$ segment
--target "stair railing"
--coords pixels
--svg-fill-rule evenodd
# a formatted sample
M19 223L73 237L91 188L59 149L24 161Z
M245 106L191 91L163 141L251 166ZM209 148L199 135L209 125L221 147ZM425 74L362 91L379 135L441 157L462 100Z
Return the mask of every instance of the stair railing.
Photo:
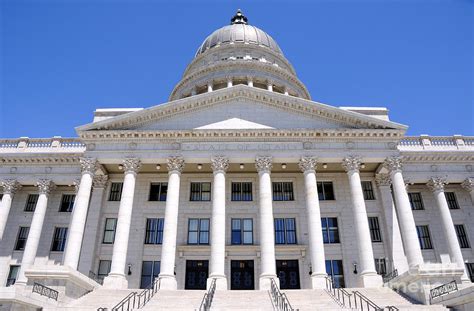
M398 276L398 271L399 270L395 269L389 273L386 274L382 276L383 280L383 283L387 283L393 279Z
M365 310L369 311L373 310L374 311L383 311L383 308L380 307L358 291L353 291L354 299L354 307L358 309L358 310L365 311Z
M137 294L136 301L136 309L139 309L145 306L146 303L150 301L153 296L157 293L160 287L160 282L159 278L155 278L153 282L146 288L141 292Z
M204 295L199 308L199 311L209 311L211 307L212 302L216 288L216 278L213 278L210 286L208 290Z
M271 286L270 293L277 311L296 311L292 307L285 293L281 293L281 292L274 279L272 277L271 280Z
M352 308L351 296L352 295L348 292L343 288L335 288L333 285L332 277L326 276L326 290L330 296L334 299L335 299L338 304L342 307L348 308Z
M389 311L399 311L399 309L397 307L393 306L386 306L385 309Z
M132 292L129 294L110 310L114 311L130 311L134 309L137 292ZM101 307L96 310L98 311L107 311L108 309L104 307Z

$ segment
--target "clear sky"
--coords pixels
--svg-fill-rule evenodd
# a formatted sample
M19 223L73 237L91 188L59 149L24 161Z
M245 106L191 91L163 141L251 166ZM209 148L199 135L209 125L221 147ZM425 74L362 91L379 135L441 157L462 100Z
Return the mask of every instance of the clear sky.
M474 135L474 0L414 0L240 1L208 1L94 0L46 1L2 0L1 4L0 29L1 46L0 89L0 138L27 137L77 136L73 127L91 122L95 108L130 107L147 107L164 103L200 44L214 30L227 24L237 8L241 8L251 24L264 30L274 37L310 92L313 100L335 106L384 106L389 108L391 119L409 126L408 134L451 135L455 134Z

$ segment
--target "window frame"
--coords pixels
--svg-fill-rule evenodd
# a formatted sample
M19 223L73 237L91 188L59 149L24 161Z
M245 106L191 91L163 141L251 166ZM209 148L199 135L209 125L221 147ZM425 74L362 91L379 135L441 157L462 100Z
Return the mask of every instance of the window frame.
M325 261L325 265L327 275L331 278L334 288L344 288L345 286L344 267L343 260L341 259L326 259ZM343 274L335 274L334 272L336 269L334 264L340 265L340 269L338 266L338 270ZM328 269L328 263L329 265L330 271L327 271Z
M336 200L336 198L334 188L334 183L331 181L317 181L317 185L318 199L320 201L332 201ZM332 197L328 195L326 195L326 186L330 186Z
M230 190L231 188L231 202L249 202L253 201L253 183L250 181L233 181L232 180ZM244 187L242 186L245 184L250 184L250 191L244 191ZM237 184L240 188L240 190L235 189L237 190L234 191L234 186L237 186Z
M159 275L161 268L161 261L151 260L142 260L141 272L140 277L140 289L144 289L149 287ZM144 273L144 269L145 263L151 263L151 274L142 274ZM151 278L151 282L147 284L143 284L143 279L145 278ZM158 271L154 271L156 270L156 266L158 263Z
M410 202L411 210L423 210L425 209L423 200L421 192L417 191L419 192L408 192L409 202ZM414 201L414 195L419 196L419 200ZM418 207L416 206L417 204L418 206Z
M450 210L455 210L460 209L460 206L457 199L456 195L454 191L445 191L444 193L446 201Z
M163 242L164 219L165 218L147 218L146 220L145 231L145 237L144 244L147 245L161 245ZM150 228L150 223L153 223L151 222L155 222L155 223L151 229Z
M188 221L188 228L187 233L188 231L187 240L187 244L190 245L210 245L210 218L189 218ZM195 231L197 234L196 239L196 243L190 242L190 233L194 233ZM192 230L191 232L191 221L194 221L197 220L197 230ZM203 233L207 233L207 243L201 242L201 234ZM202 230L202 223L203 221L207 221L207 230Z
M39 198L39 194L37 193L30 193L27 195L27 199L24 208L24 212L34 212ZM34 197L36 199L29 201L31 200L29 199Z
M371 242L375 243L379 243L383 242L381 229L379 221L379 218L376 216L369 216L368 219L369 227L371 238Z
M278 202L282 202L295 201L294 182L292 181L273 181L272 184L272 201ZM280 190L275 188L280 187Z
M338 217L321 217L321 225L323 233L323 244L339 244L341 243L339 231L339 224ZM329 224L329 219L334 220L337 226L336 227L327 225ZM335 238L333 242L331 238L332 237L331 233L334 233L335 231L334 237L338 236L336 240ZM325 220L326 224L326 226L324 226L324 221L322 220ZM324 238L327 237L327 239Z
M97 273L97 277L99 280L103 280L104 278L108 276L109 272L110 274L112 260L110 259L106 259L104 260L100 259L99 261ZM103 263L107 264L108 262L108 269L106 269L107 271L105 274L101 273L101 268Z
M115 240L116 229L117 225L117 218L113 218L105 218L103 235L102 244L114 244ZM109 220L115 220L114 228L112 229L107 229L107 224ZM111 242L107 241L105 241L107 232L112 232L112 237Z
M111 202L117 202L121 201L122 194L123 188L123 182L111 182L109 192L108 201ZM114 187L115 185L120 185L117 190Z
M163 182L165 181L161 182L152 182L150 183L148 199L149 202L166 202L168 190L168 182ZM154 197L152 200L152 190L153 186L159 186L159 189L155 199ZM166 186L166 191L163 195L163 187ZM163 196L164 194L164 198Z
M68 227L64 227L58 226L54 228L52 241L50 251L53 252L64 252L67 240L68 232Z
M275 245L297 245L298 243L296 218L292 217L277 217L279 218L274 218L274 229ZM282 221L283 225L282 230L281 229L277 229L277 221ZM278 233L282 233L283 238L283 242L279 241L278 237ZM294 222L293 223L293 228L295 229L289 229L288 222L290 221ZM291 235L293 235L293 239L291 239L287 238ZM295 242L288 242L289 240L293 240Z
M416 225L416 229L419 242L421 250L432 250L433 248L430 231L429 229L429 225ZM426 234L424 236L420 236L421 233L422 233ZM421 231L422 231L424 232L420 232ZM424 244L426 243L427 245Z
M385 258L374 258L374 262L377 274L381 275L383 276L387 274L387 263Z
M253 222L253 218L231 218L231 245L253 245L254 243L254 238L253 231L254 227ZM249 233L250 232L251 234L251 243L245 242L245 233ZM251 225L251 230L245 230L245 227L244 222L246 221L250 221ZM240 243L234 243L234 233L239 235ZM239 221L239 229L234 229L234 221Z
M361 183L362 190L363 192L364 200L369 201L377 200L376 199L374 189L372 181L368 180L362 180ZM363 186L365 185L370 185L367 187Z
M194 181L190 182L190 190L189 201L192 202L207 202L211 201L212 197L212 185L210 181ZM203 187L204 183L209 185L209 190L203 191ZM203 194L208 194L208 198L203 198ZM197 189L193 189L193 186L198 186Z
M63 193L61 196L61 198L58 211L61 213L69 213L73 211L74 204L75 202L76 194L67 193ZM71 197L72 199L72 200L68 202L68 207L67 205L66 209L63 209L64 205L64 198L67 197Z
M14 285L16 282L20 269L21 266L19 265L9 265L9 270L7 276L5 287L9 287ZM15 271L15 274L13 278L12 272Z
M30 227L28 226L20 226L17 233L17 237L15 242L14 251L24 251L27 241L29 233ZM26 229L26 237L20 237L20 233L21 234L23 229ZM23 247L19 247L19 242L22 241L23 245Z
M470 242L467 234L466 229L464 224L454 224L456 234L460 248L463 249L470 248Z

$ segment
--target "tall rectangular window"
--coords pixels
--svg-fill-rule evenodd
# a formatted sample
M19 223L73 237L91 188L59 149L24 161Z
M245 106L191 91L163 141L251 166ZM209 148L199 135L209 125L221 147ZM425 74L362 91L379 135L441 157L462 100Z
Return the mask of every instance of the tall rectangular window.
M18 233L16 242L15 246L15 250L24 250L28 236L29 232L29 227L20 227Z
M387 273L386 261L385 258L376 258L374 259L375 263L376 272L380 275L386 275Z
M117 220L116 218L106 218L105 223L104 229L103 244L112 244L114 243Z
M30 212L34 212L39 196L38 194L29 194L27 198L27 201L25 206L24 211Z
M381 232L378 219L377 217L368 217L369 226L371 237L372 242L382 242Z
M0 193L0 202L3 198L3 193Z
M60 252L64 251L64 250L66 243L67 234L68 228L64 227L56 227L54 232L52 244L51 249L51 251L56 251Z
M470 248L470 245L465 228L463 224L457 224L459 225L455 225L455 229L459 243L461 248Z
M109 201L120 201L121 199L123 184L122 182L113 182L111 184L109 196Z
M148 288L154 281L158 276L160 271L160 261L143 261L142 264L141 278L140 287L142 289Z
M150 187L149 200L150 201L166 201L168 186L169 185L165 182L166 183L151 183Z
M234 245L239 245L243 244L245 245L249 245L253 244L253 219L231 219L231 243Z
M467 270L469 274L470 280L472 282L474 282L474 263L466 263Z
M424 207L422 199L421 193L417 192L410 192L408 194L411 207L412 210L424 210Z
M20 267L19 265L11 265L7 279L6 285L4 286L8 287L14 285L16 281Z
M99 262L99 266L97 276L99 280L103 280L109 274L111 267L111 260L100 260Z
M273 191L273 201L293 201L294 199L293 187L293 183L291 182L274 182L272 183Z
M162 218L149 218L146 222L145 244L162 244L163 234L164 223L164 219Z
M190 201L210 201L211 199L211 183L207 182L192 182L191 185L190 197Z
M75 195L73 194L63 194L61 200L59 211L60 212L72 212L75 198Z
M454 192L446 192L444 193L448 204L449 209L457 209L461 208L459 206Z
M318 196L319 200L322 201L331 200L335 200L333 185L333 183L331 182L317 182Z
M422 249L430 249L434 248L432 246L429 229L428 225L421 225L416 227L421 250Z
M189 219L188 226L188 244L209 244L209 219L203 219L191 218L193 219Z
M370 181L362 181L361 184L363 192L364 199L367 200L375 200L374 191L373 192L372 182Z
M339 237L338 226L338 222L336 217L332 218L326 217L321 219L323 235L323 241L325 244L329 244L340 243Z
M336 288L342 288L345 286L344 281L344 276L343 269L342 260L327 260L325 261L326 265L326 271L328 275L329 276L330 276L333 282L333 287Z
M294 218L274 218L275 232L275 244L297 244L296 233L296 223Z
M252 191L252 183L250 182L232 182L231 185L231 201L251 201L253 200Z

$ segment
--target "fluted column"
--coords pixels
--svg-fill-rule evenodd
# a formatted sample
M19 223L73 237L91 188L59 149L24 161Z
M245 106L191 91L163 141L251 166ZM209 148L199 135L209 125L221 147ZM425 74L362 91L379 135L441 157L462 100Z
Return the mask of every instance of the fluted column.
M471 202L474 206L474 178L467 178L462 182L461 186L470 194L471 200Z
M358 254L359 260L358 264L359 278L359 286L364 287L373 287L382 285L382 280L375 270L375 266L367 213L364 199L359 172L361 161L360 157L355 156L351 156L343 159L342 165L348 174L355 227L355 237L358 247Z
M76 196L69 226L68 235L63 260L63 264L77 270L78 267L84 233L92 187L93 177L97 168L97 162L95 158L80 158L82 174L78 190Z
M44 220L46 212L49 194L55 187L51 180L47 179L40 179L37 183L38 191L39 195L30 227L28 236L23 255L21 263L21 266L18 278L15 284L22 285L26 285L27 279L25 276L25 270L32 266L34 263L43 227Z
M377 174L375 180L379 190L384 213L384 217L388 235L387 240L389 248L389 254L393 265L391 269L396 269L400 275L408 270L408 264L404 249L395 207L393 200L391 188L391 180L389 174Z
M225 237L226 233L225 218L225 203L226 199L225 182L225 174L229 166L229 162L227 158L222 156L217 156L211 159L211 165L214 176L212 192L212 200L211 235L211 249L210 272L207 284L210 285L213 277L217 279L216 284L216 288L219 290L227 290L227 282L225 274Z
M259 280L259 290L266 290L270 289L271 279L278 281L276 274L274 223L272 203L272 186L270 174L272 167L272 157L256 157L256 166L259 176L259 195L260 241L260 250L261 272Z
M21 187L21 186L16 180L12 179L8 179L0 183L3 188L3 197L0 204L0 240L3 240L3 235L6 225L11 207L12 200L14 195Z
M409 267L420 266L424 261L419 243L414 243L414 241L418 241L418 237L416 227L404 180L402 174L402 158L394 156L386 159L383 164L384 167L390 171L390 174L397 212L398 219L400 227L401 235Z
M320 288L318 289L326 288L326 275L324 244L322 232L321 217L319 201L317 188L316 173L315 173L317 162L316 158L312 157L302 157L299 163L299 167L304 174L305 188L305 193L307 216L309 240L309 248L312 271L311 278L312 289Z
M119 209L112 259L110 274L104 279L104 286L111 288L128 288L128 282L125 276L126 263L130 229L136 180L136 176L141 164L139 159L135 158L127 158L123 160L124 179Z
M463 268L464 272L460 280L464 283L470 283L469 277L468 277L462 253L457 236L448 205L445 195L444 190L444 186L448 183L444 177L432 177L427 184L428 188L432 191L436 201L439 211L441 217L441 221L444 233L447 241L447 244L451 261L456 263L458 267Z
M168 189L166 201L164 226L162 247L159 280L160 278L160 288L167 290L176 290L177 288L175 273L176 242L177 236L178 212L179 205L180 179L181 173L185 165L184 158L176 156L178 157L169 157L167 161L169 175L168 180Z

